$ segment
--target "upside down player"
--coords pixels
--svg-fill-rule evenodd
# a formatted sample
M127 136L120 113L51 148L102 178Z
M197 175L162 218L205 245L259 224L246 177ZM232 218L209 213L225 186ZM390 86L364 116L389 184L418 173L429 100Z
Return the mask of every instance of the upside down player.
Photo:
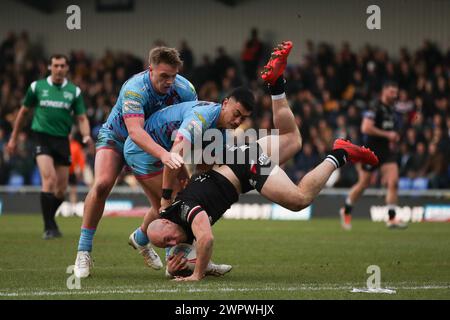
M392 150L391 145L399 141L399 135L395 130L395 123L393 105L397 98L398 94L398 85L390 81L383 84L380 100L370 107L364 114L364 118L361 124L361 130L365 137L365 145L376 153L379 158L379 164L375 166L367 164L358 165L358 181L351 189L345 201L345 206L340 209L341 225L345 230L351 230L351 212L355 203L363 193L370 183L370 179L374 171L380 168L382 179L387 185L387 191L385 201L388 208L389 219L386 224L389 229L404 229L408 225L397 220L396 219L395 207L397 202L397 189L399 172L396 153Z
M206 268L211 258L214 238L211 227L233 203L237 202L240 194L255 189L266 198L291 210L298 211L309 205L321 190L332 173L348 161L361 162L376 165L379 159L368 149L356 146L344 140L337 140L332 151L323 162L305 176L296 187L282 169L270 160L270 156L279 152L279 162L284 163L301 149L301 137L292 112L288 104L284 91L285 82L282 75L287 62L287 57L292 47L292 42L284 42L274 50L262 76L268 85L272 96L273 119L275 127L279 130L279 137L268 136L248 145L240 146L226 146L226 156L238 159L245 158L245 164L237 164L235 160L233 164L219 165L191 180L184 190L178 194L173 204L161 212L161 218L150 223L147 233L153 244L163 248L185 242L196 240L197 259L194 272L188 277L176 277L180 281L198 281L204 277ZM169 272L173 273L183 269L183 261L179 255L167 261Z

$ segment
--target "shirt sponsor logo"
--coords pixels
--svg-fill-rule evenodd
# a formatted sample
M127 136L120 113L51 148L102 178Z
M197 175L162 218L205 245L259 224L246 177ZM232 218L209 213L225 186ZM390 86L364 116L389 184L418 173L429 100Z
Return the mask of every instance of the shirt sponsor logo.
M41 100L39 104L40 104L41 107L45 107L58 108L65 109L69 110L71 106L72 105L68 103L63 101L45 100Z
M74 96L71 92L65 91L64 90L63 95L64 99L73 100Z
M195 111L194 112L194 113L201 122L202 122L203 126L207 127L207 122L203 116L199 113Z
M123 111L126 112L138 112L142 110L142 107L140 103L134 100L125 100L124 102Z
M385 120L384 122L383 120L382 127L384 129L393 129L394 127L394 122L390 120Z
M142 95L139 94L133 91L127 90L129 91L125 91L125 95L124 93L125 98L129 98L134 99L132 98L138 99L142 99Z
M259 156L258 161L261 166L266 165L270 163L270 158L265 154L263 153Z
M188 222L187 220L188 214L190 210L190 207L187 205L183 203L182 205L181 203L180 210L180 214L182 221L187 222Z

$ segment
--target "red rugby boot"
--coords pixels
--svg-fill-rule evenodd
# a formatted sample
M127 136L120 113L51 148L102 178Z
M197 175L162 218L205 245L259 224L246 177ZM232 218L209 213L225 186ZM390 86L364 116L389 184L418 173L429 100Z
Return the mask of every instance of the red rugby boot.
M333 150L339 149L343 149L347 152L348 156L347 160L353 163L360 162L364 164L368 164L372 166L376 166L379 161L377 156L368 148L355 145L348 141L341 139L337 139L334 143Z
M287 63L287 58L293 46L292 41L285 41L275 47L268 62L264 67L261 73L261 78L267 83L273 85L276 81L283 73L286 67Z

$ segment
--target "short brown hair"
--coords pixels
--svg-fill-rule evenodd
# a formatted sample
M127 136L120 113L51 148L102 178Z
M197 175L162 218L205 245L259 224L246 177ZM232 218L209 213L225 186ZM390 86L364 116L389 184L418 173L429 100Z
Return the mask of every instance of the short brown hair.
M53 64L52 63L52 60L55 59L65 59L65 63L68 64L69 64L69 60L67 56L63 54L58 53L56 54L52 54L49 59L49 65Z
M183 64L182 60L180 59L180 55L178 51L174 48L170 48L161 46L160 47L156 47L149 51L149 64L152 65L157 65L161 63L165 63L169 65L174 67L181 68Z

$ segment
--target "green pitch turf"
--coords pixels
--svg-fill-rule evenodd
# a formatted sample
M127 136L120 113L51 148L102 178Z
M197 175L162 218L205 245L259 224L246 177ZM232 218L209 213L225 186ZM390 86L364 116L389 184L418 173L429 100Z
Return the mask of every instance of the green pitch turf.
M233 265L233 270L223 278L208 277L199 283L176 283L165 278L163 270L155 271L144 266L142 258L127 243L128 236L140 223L140 219L130 218L104 218L94 240L95 273L91 278L81 280L81 290L69 290L66 285L69 276L65 269L74 263L81 221L79 218L59 218L58 222L64 235L61 239L49 241L41 240L42 224L40 215L0 215L0 299L218 299L450 299L450 223L427 223L411 224L408 230L387 230L383 224L362 220L354 221L352 232L341 231L338 219L317 219L307 222L222 220L214 226L215 238L213 261ZM381 270L381 287L397 290L396 294L382 294L350 293L352 288L365 288L368 276L366 271L369 265L378 265ZM163 251L158 249L158 253L163 257Z

